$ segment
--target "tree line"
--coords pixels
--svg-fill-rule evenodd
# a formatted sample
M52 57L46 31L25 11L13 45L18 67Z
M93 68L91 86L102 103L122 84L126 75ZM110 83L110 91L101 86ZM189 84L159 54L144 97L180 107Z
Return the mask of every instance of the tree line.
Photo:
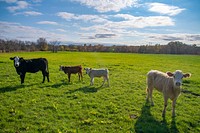
M139 53L160 54L189 54L200 55L200 47L195 44L191 45L188 45L184 43L178 41L172 42L167 43L169 44L163 45L158 44L154 45L146 45L136 46L116 45L108 46L100 44L94 45L90 44L76 45L73 44L69 45L60 45L61 42L57 41L47 42L46 38L40 38L35 42L28 41L12 40L8 40L0 39L0 53L5 52L29 51L50 51L54 52L61 51L69 51L90 52L112 52L121 53L119 52L128 53Z

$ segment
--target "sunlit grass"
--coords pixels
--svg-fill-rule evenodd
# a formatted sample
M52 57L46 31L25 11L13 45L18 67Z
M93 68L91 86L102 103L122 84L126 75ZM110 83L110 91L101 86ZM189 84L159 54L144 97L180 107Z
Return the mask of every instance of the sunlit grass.
M200 91L200 56L172 55L125 54L117 53L98 53L60 52L56 53L46 52L34 52L32 53L14 53L0 54L0 98L1 102L0 107L0 131L3 132L124 132L200 132L200 107L199 103ZM192 77L184 80L184 86L183 84L184 93L178 98L176 110L177 117L174 119L171 118L171 101L168 101L168 104L165 121L161 116L163 105L163 96L155 90L153 97L156 106L152 107L145 103L146 73L152 69L156 69L164 72L179 69L183 71L192 73ZM20 84L20 79L15 70L12 62L9 57L18 55L27 58L32 58L43 57L47 58L49 62L50 82L46 82L42 85L42 76L41 72L34 74L27 73L24 86ZM102 83L102 78L96 78L93 86L89 86L90 82L89 76L84 73L84 78L82 82L78 82L78 75L72 75L71 79L71 83L68 83L67 76L61 71L59 71L59 65L82 65L83 67L102 68L108 68L110 72L110 87L100 87Z

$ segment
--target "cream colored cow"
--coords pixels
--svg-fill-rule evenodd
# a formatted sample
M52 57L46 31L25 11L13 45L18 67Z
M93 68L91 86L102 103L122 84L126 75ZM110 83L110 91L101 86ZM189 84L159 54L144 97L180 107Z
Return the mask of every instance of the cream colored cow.
M182 82L182 78L186 78L191 76L191 74L189 73L183 74L181 70L177 70L173 73L169 72L165 73L155 70L152 70L148 72L147 77L147 99L148 101L150 97L151 103L153 106L154 104L154 103L152 99L152 93L154 88L156 88L158 91L163 93L164 99L164 108L162 114L163 118L165 115L167 104L167 102L169 98L172 100L172 115L174 118L175 114L175 107L176 101L179 95L180 95Z

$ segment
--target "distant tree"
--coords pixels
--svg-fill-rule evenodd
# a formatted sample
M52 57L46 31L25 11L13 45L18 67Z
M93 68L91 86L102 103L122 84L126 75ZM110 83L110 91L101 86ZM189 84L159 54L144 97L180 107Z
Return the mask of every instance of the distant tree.
M45 38L39 38L37 41L37 42L39 49L39 50L43 51L47 51L48 49L48 44Z
M51 49L53 53L57 53L59 46L59 44L62 42L58 41L52 41L51 40L50 45L52 45L52 49Z
M143 45L139 47L138 52L139 53L146 53L146 46Z
M5 40L1 39L0 40L0 52L5 52L5 42L6 44Z

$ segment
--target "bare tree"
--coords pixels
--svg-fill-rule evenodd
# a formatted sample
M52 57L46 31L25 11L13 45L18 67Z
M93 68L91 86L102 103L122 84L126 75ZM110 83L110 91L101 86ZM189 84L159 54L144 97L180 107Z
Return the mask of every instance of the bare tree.
M50 44L51 46L52 44L52 49L51 49L53 53L57 53L59 46L61 42L59 41L53 41L49 42Z
M41 51L47 51L48 49L48 44L45 38L39 38L37 41L38 46Z

